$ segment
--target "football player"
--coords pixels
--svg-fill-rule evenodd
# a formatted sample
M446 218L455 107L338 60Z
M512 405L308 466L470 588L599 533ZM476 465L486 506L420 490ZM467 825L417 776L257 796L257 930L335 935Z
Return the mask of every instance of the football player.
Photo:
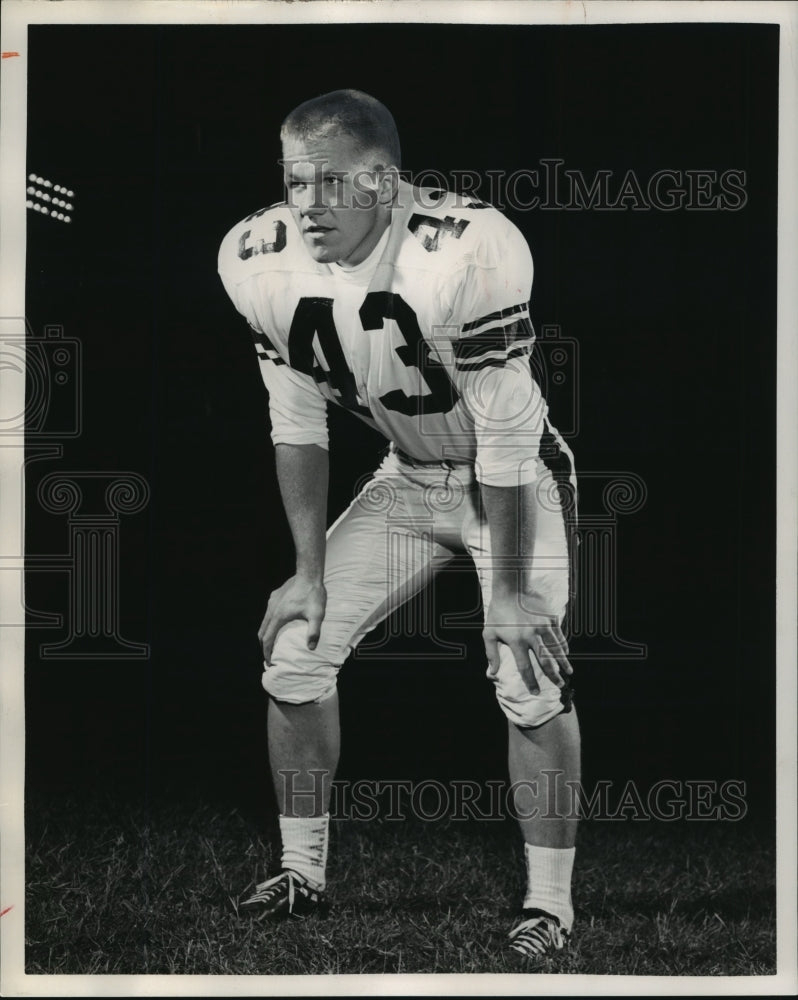
M500 212L476 200L411 186L400 178L400 146L394 119L381 102L357 90L340 90L305 102L287 115L281 133L287 201L251 214L228 233L219 252L219 273L232 302L249 323L268 393L278 480L296 551L296 573L271 594L259 634L264 656L270 762L280 813L283 871L260 885L241 905L269 916L301 916L324 909L330 790L340 751L336 673L364 635L422 587L441 566L462 552L473 556L483 596L487 671L509 725L509 776L524 840L528 880L521 913L508 944L526 957L560 950L574 921L570 891L577 819L570 808L551 812L547 780L579 781L579 729L568 682L572 673L563 626L569 595L568 514L576 500L571 455L552 425L528 361L534 339L528 308L533 272L531 254L522 234ZM383 433L390 443L386 459L343 515L326 531L328 464L326 406L333 401Z

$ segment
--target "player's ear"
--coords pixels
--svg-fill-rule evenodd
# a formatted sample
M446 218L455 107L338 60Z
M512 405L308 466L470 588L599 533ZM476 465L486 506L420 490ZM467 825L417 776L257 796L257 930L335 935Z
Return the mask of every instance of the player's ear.
M378 175L377 197L380 204L387 207L393 204L398 193L399 185L399 172L395 166L381 167L378 168Z

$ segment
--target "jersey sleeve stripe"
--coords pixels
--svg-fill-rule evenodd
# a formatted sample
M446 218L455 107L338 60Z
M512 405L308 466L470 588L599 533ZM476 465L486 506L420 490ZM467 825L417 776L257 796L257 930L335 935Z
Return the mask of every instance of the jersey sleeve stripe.
M494 327L469 337L454 342L453 348L456 361L468 361L481 356L489 352L504 351L520 340L534 337L534 331L530 321L526 316L502 327Z
M486 315L473 321L464 323L461 329L462 333L469 333L488 323L494 323L498 321L514 315L528 310L528 303L524 302Z
M266 335L261 332L251 328L252 337L256 347L256 352L259 359L272 361L277 366L286 364L285 360L282 358Z
M531 354L534 343L534 337L520 343L508 350L500 354L494 353L469 361L455 361L456 370L462 372L474 372L490 367L504 367L511 359Z

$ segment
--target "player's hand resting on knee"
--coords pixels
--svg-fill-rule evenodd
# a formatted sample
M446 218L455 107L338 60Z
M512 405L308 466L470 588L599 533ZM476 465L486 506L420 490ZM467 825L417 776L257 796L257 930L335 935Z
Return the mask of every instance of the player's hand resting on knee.
M295 575L270 595L265 616L258 632L266 664L271 665L272 650L278 633L283 626L293 620L302 619L308 621L307 644L309 649L315 649L319 640L321 625L324 618L326 606L326 589L320 581L315 583Z
M534 609L534 599L528 595L494 595L486 614L483 637L489 665L488 674L493 677L498 673L500 661L499 643L505 643L512 652L521 675L529 690L534 694L539 693L539 687L529 655L530 649L547 677L560 688L565 684L564 675L571 675L573 670L568 659L568 645L556 616Z

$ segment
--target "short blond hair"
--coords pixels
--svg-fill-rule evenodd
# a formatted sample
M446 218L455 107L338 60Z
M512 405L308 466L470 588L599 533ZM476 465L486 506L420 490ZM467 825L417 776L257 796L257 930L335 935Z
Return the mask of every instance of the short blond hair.
M297 138L304 141L323 135L330 131L342 132L352 137L363 151L378 153L383 162L381 166L401 166L401 152L399 138L394 118L385 106L375 98L361 91L349 89L335 91L307 100L291 111L282 124L280 135L284 144L288 138Z

